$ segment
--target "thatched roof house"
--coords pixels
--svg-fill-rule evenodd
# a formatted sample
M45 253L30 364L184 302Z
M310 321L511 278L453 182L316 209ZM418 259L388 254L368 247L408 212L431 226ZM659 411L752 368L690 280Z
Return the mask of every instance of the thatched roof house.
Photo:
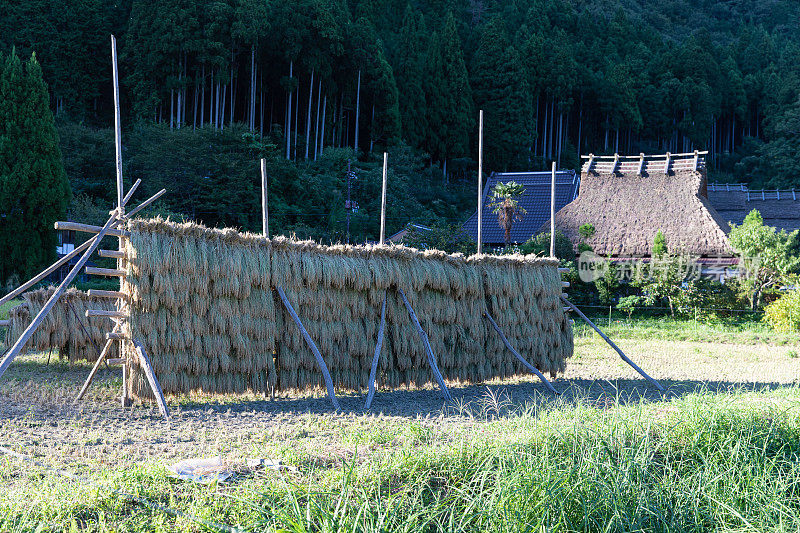
M800 229L800 191L791 190L753 190L742 184L708 184L708 197L712 205L725 220L737 224L741 224L746 216L753 210L758 210L764 220L764 224L789 232Z
M714 209L707 198L705 163L701 153L690 154L621 157L617 155L605 157L586 156L582 169L580 195L556 214L556 225L576 246L582 241L577 229L584 224L593 224L597 233L586 242L599 254L620 257L650 256L655 235L659 229L664 233L670 251L705 257L729 257L733 255L727 236L729 225Z
M482 233L484 245L491 246L505 246L504 230L499 225L497 216L489 205L492 189L499 183L514 181L522 185L525 190L518 203L527 211L523 218L512 226L511 243L523 243L536 234L542 224L550 219L551 184L552 174L548 171L542 172L519 172L491 173L486 180L483 192ZM556 211L575 199L578 193L580 179L574 170L561 170L556 172ZM477 210L463 225L463 230L477 242Z

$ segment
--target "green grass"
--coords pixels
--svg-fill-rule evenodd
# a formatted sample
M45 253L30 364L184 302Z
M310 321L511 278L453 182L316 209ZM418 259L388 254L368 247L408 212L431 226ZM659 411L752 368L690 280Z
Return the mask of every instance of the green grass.
M0 462L0 481L9 488L0 495L0 531L200 531L201 527L108 495L110 486L211 520L256 531L776 531L800 531L800 390L793 387L769 392L698 393L673 401L597 408L586 403L512 407L499 398L455 409L470 423L445 427L406 421L378 421L341 434L341 457L332 460L318 448L265 442L254 447L253 453L272 457L283 447L280 458L299 467L299 473L266 472L242 477L233 484L207 487L171 480L157 464L117 471L111 464L89 475L103 488L98 490L64 481L38 469ZM307 415L312 426L325 415Z
M10 309L21 303L21 300L17 299L8 302L0 306L0 320L8 319L8 314Z
M635 317L630 319L615 313L609 322L608 315L589 315L590 319L613 338L678 340L707 342L753 344L759 343L780 344L794 344L798 342L798 335L775 332L770 326L757 319L751 318L737 318L695 319L660 317ZM575 317L575 336L590 335L594 332L579 317Z

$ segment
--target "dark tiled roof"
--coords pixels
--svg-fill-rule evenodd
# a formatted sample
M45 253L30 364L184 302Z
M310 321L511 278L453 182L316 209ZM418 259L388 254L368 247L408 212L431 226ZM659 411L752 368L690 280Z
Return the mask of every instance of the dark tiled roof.
M497 216L488 205L491 190L497 183L514 181L524 186L525 191L519 203L527 212L520 221L513 223L511 234L511 242L522 243L528 240L550 217L550 202L551 172L543 172L493 173L487 178L483 193L483 242L488 245L501 245L505 242L503 229L498 224ZM576 198L579 185L579 178L573 170L563 170L556 173L556 210L560 209ZM475 240L477 240L477 210L463 225L464 230Z
M758 210L767 225L786 230L790 232L800 228L800 193L794 193L790 191L758 191L748 190L745 186L729 187L722 185L709 185L708 190L709 201L724 219L737 225L742 223L747 214L754 210Z

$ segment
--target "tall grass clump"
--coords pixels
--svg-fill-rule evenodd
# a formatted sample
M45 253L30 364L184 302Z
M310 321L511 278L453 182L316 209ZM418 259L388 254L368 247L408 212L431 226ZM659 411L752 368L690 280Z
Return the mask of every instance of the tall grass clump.
M361 467L347 464L321 484L311 476L264 495L258 528L297 531L770 531L796 531L800 529L800 425L796 408L760 406L760 396L699 395L673 405L614 409L607 411L579 408L502 421L481 429L467 441L414 447L395 454L379 464Z

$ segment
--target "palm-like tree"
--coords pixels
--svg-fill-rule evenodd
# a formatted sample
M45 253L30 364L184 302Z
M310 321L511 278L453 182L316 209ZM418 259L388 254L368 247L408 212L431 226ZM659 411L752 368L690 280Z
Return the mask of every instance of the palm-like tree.
M507 246L510 241L510 233L514 222L521 220L523 215L528 212L519 205L519 199L523 194L525 190L522 185L513 181L505 183L499 183L494 186L492 190L489 206L493 208L493 213L498 214L498 224L504 229L505 241Z

